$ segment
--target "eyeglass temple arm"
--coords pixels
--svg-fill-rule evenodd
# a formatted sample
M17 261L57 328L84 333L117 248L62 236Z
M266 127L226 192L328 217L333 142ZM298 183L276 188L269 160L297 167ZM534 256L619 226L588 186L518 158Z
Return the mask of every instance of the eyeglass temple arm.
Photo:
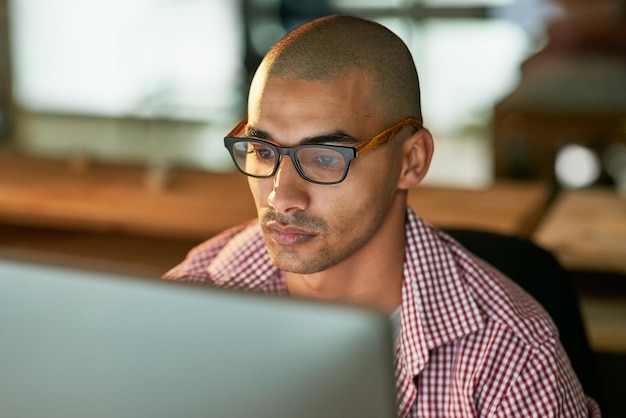
M374 137L369 141L356 146L357 155L361 154L377 146L387 142L393 138L405 126L410 125L414 127L418 130L422 128L422 124L415 118L411 117L405 119L392 127ZM241 134L248 121L247 116L239 122L227 136L232 137Z
M245 126L247 125L248 119L249 118L245 117L228 133L227 137L232 137L240 135L243 131Z
M413 117L409 117L372 138L371 140L365 143L362 143L356 146L357 156L369 150L385 143L389 141L405 127L405 126L410 125L414 127L417 130L421 129L423 126L420 121Z

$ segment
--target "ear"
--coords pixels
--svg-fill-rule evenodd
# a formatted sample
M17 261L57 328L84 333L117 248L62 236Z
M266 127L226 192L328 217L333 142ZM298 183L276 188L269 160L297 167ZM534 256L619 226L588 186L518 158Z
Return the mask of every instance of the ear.
M409 189L418 185L426 175L431 161L434 150L434 142L431 134L426 128L422 128L417 131L403 143L402 152L402 167L398 184L398 189Z

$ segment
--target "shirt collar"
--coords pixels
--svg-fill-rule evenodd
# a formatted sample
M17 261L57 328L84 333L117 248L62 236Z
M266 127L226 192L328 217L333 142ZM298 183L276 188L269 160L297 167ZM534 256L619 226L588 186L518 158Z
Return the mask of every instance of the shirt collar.
M400 339L396 346L395 354L398 401L398 415L405 417L417 398L417 389L413 379L419 375L429 361L429 352L434 349L481 328L483 323L478 308L464 282L463 275L450 249L441 239L441 233L430 227L414 213L411 208L407 207L405 232L406 236L404 278L402 287L401 324Z
M441 240L440 233L429 226L415 214L411 208L407 208L405 260L402 302L402 325L400 341L400 360L411 376L417 376L428 362L428 351L482 328L483 324L479 309L465 283L462 271L450 249Z

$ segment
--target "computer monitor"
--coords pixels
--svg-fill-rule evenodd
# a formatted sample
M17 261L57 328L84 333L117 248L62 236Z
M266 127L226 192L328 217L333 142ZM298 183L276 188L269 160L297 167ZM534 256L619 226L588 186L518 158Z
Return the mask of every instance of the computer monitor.
M120 276L4 260L0 264L0 416L14 418L29 417L134 417L258 417L262 418L307 417L394 417L396 408L390 325L385 316L368 309L216 289L202 286Z

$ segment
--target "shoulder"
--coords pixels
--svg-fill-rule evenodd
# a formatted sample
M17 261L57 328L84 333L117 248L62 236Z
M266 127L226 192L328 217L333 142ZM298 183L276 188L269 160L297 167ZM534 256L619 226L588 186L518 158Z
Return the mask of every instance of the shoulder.
M463 334L458 334L430 350L429 359L418 379L420 390L426 399L443 399L438 395L441 386L454 387L461 385L469 390L464 394L449 390L444 397L450 416L466 416L455 408L481 411L493 416L515 416L521 405L526 405L530 416L554 413L564 403L567 407L564 416L585 416L587 401L559 340L559 333L550 316L536 300L516 283L488 263L473 254L443 231L428 227L422 232L422 238L429 240L436 251L440 273L446 277L430 278L445 283L440 293L430 299L447 301L444 309L455 311L449 316L460 321L475 312L480 316L479 326ZM462 304L458 297L451 299L446 295L450 288L457 288L456 295L469 295ZM538 393L545 399L539 404L535 400ZM449 371L442 375L441 370Z
M516 282L482 259L476 256L444 232L438 232L452 253L462 273L463 280L482 315L484 326L474 334L460 340L453 351L463 351L475 360L477 391L485 395L480 398L481 406L499 416L513 416L521 405L528 405L527 415L587 416L588 401L560 341L559 332L550 315L537 300ZM537 393L543 397L542 402L536 403Z
M425 316L424 326L429 330L435 328L433 335L444 336L436 339L441 343L453 340L469 333L491 325L497 325L513 334L522 342L536 347L547 341L558 337L558 333L550 317L540 304L529 294L513 281L487 262L476 256L445 232L427 224L410 211L407 227L407 257L409 281L413 290L412 295L416 305L430 314ZM440 322L442 317L448 318L449 324ZM430 321L427 317L440 319Z
M451 254L463 285L467 290L479 311L487 329L498 329L502 332L506 332L521 345L526 345L531 350L537 350L545 344L550 345L559 340L558 331L550 316L539 302L517 283L489 263L473 254L448 234L442 231L437 231L438 237Z
M544 344L558 339L558 331L550 316L541 304L519 284L484 260L476 256L444 232L438 232L452 253L462 273L463 281L486 320L493 322L515 334L522 341L536 348Z

